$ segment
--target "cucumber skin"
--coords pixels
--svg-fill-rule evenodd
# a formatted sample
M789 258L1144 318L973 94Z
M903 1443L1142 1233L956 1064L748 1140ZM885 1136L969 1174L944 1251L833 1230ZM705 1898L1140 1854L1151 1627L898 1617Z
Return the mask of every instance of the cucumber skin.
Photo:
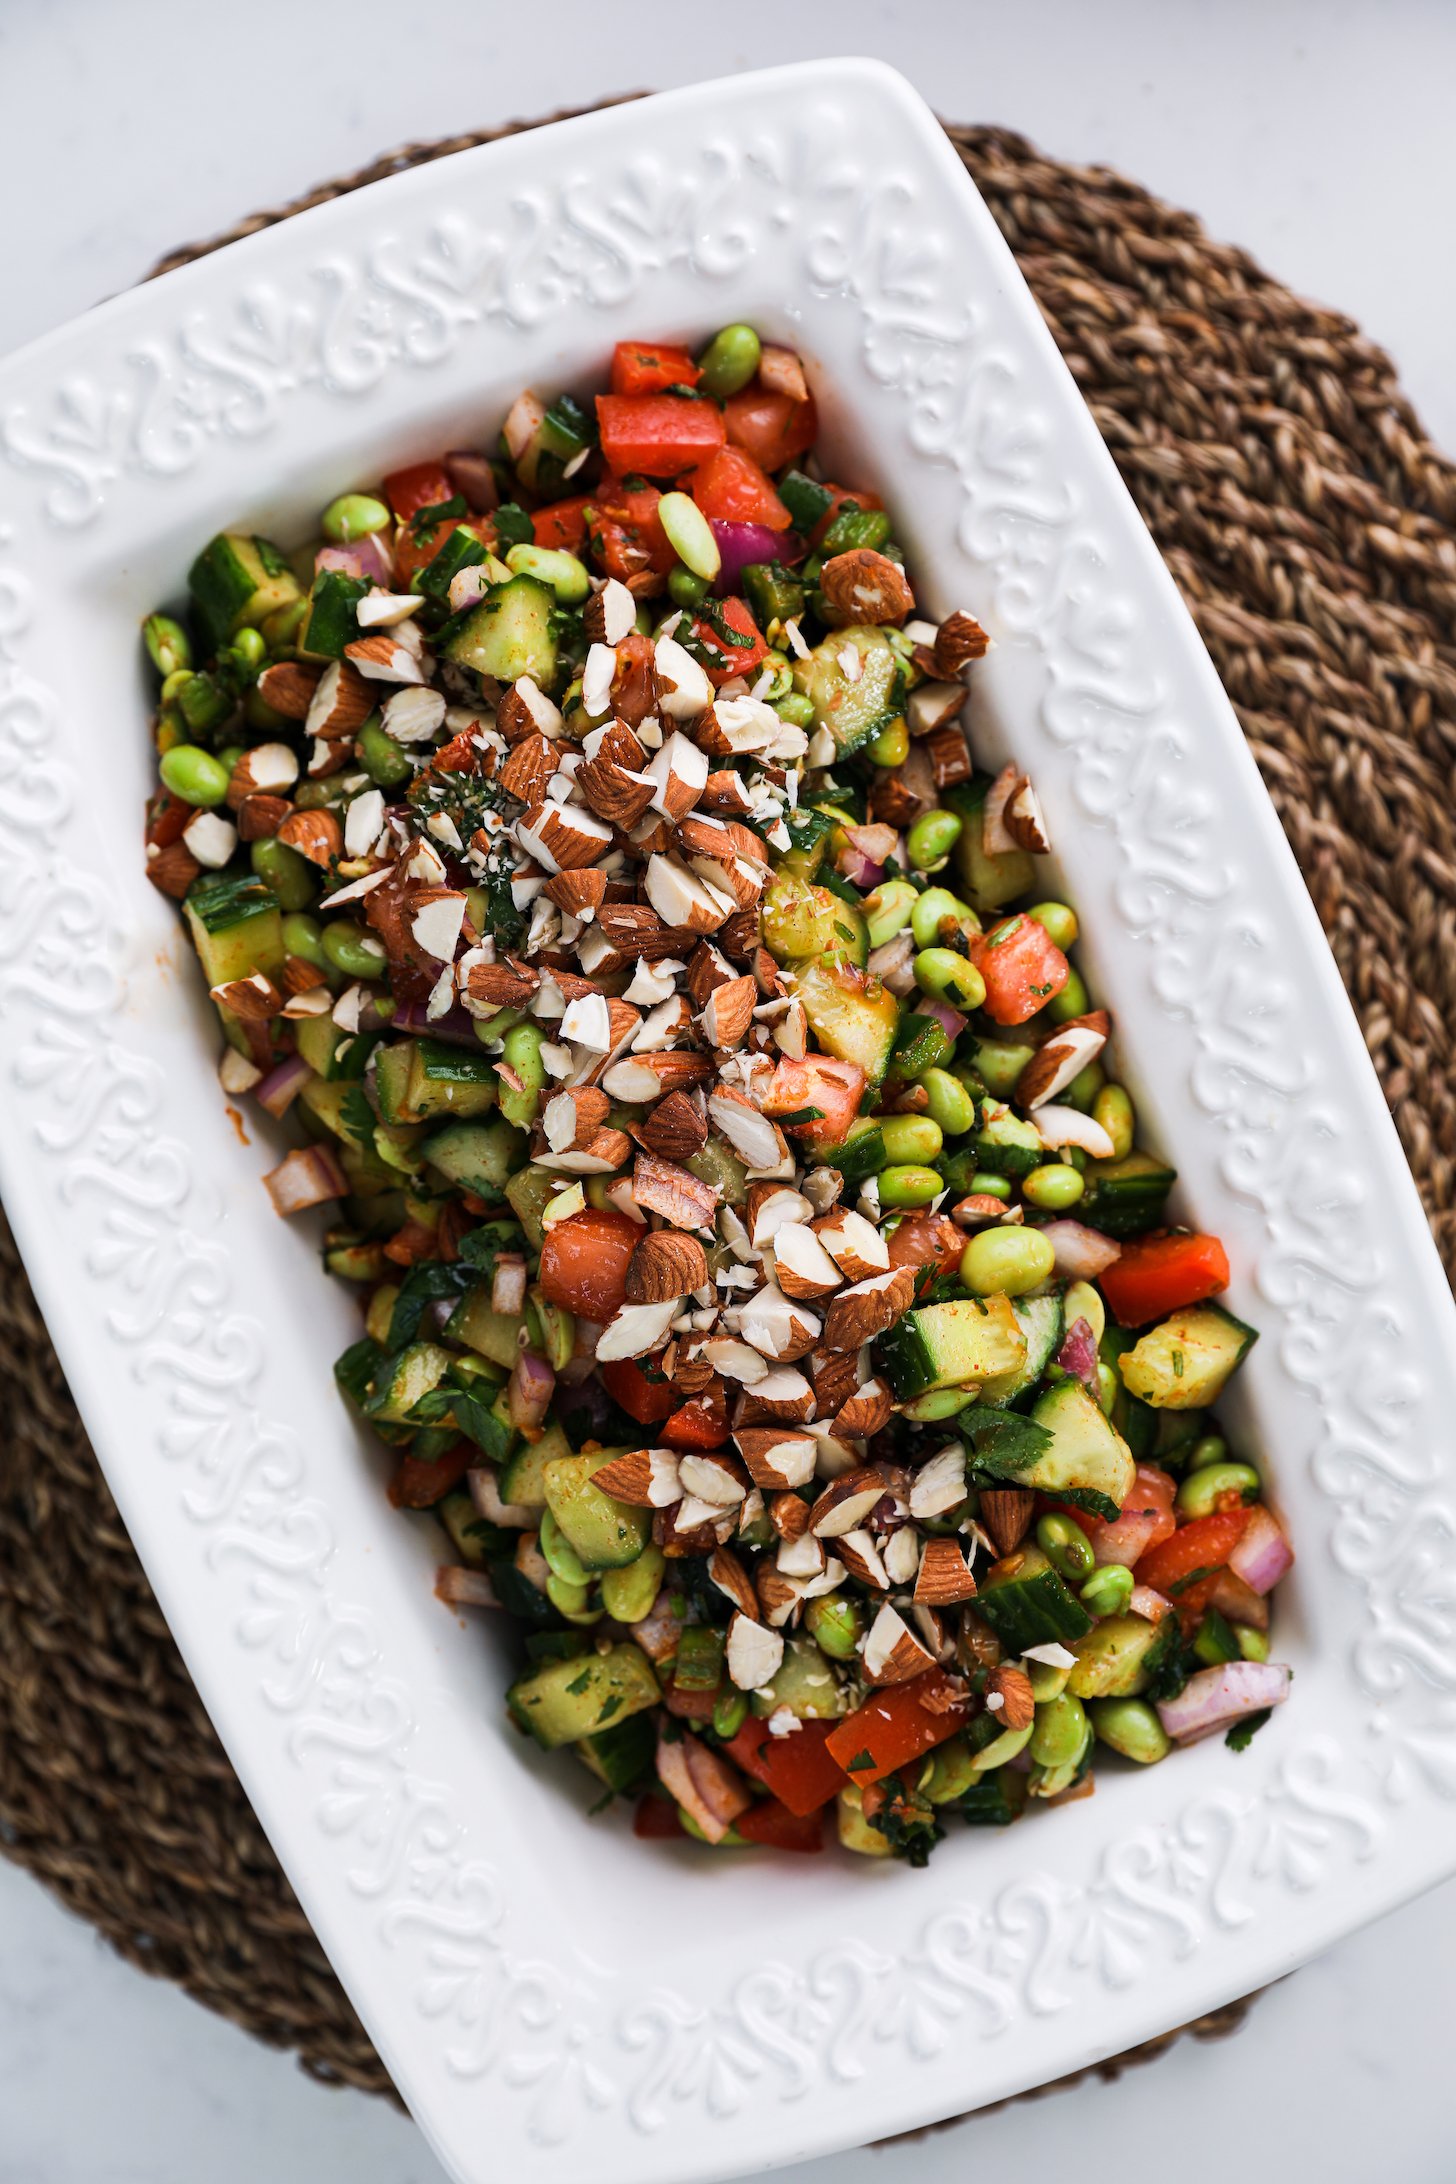
M976 1596L975 1609L989 1623L1005 1649L1012 1654L1022 1653L1028 1645L1056 1642L1068 1644L1087 1635L1093 1627L1093 1620L1044 1557L1034 1550L1008 1559L1023 1566L999 1581L992 1576Z
M506 684L528 674L541 688L549 687L555 677L557 649L550 622L556 608L553 594L535 578L523 575L490 589L444 646L453 661Z
M586 1655L544 1664L518 1680L509 1689L506 1702L513 1716L544 1750L555 1749L593 1735L659 1703L661 1693L647 1657L634 1645L621 1645L602 1655ZM615 1697L620 1702L604 1722L601 1717ZM567 1687L579 1681L582 1688L574 1692Z

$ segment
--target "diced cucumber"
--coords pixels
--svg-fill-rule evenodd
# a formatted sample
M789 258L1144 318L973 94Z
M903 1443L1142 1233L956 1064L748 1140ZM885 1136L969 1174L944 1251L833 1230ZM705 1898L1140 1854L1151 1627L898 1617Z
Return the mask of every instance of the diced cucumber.
M1012 1037L985 1037L976 1042L971 1055L971 1063L989 1093L997 1100L1006 1101L1011 1098L1022 1073L1036 1052L1034 1043Z
M245 626L255 626L273 612L300 597L300 588L285 557L270 541L254 536L225 533L217 535L195 560L187 577L193 610L210 655Z
M887 1157L879 1122L869 1118L861 1118L851 1126L849 1135L839 1147L824 1149L824 1159L842 1174L846 1188L857 1185L886 1166Z
M507 1703L515 1719L547 1750L601 1733L612 1724L656 1706L661 1694L646 1655L633 1643L612 1646L607 1652L546 1662L518 1680L507 1693Z
M900 1017L900 1004L888 987L853 968L824 959L797 966L797 994L820 1048L831 1056L860 1065L871 1090L881 1082L889 1062Z
M514 1368L521 1346L519 1338L523 1323L521 1318L496 1312L490 1306L490 1289L488 1285L470 1291L455 1308L444 1330L454 1342L460 1343L509 1371Z
M965 896L979 912L999 909L1029 891L1036 881L1036 860L1023 850L988 856L983 847L983 808L992 777L978 774L969 782L946 791L942 801L964 819L963 829L951 855Z
M637 1560L651 1534L651 1512L621 1502L592 1484L594 1474L612 1460L611 1451L597 1450L550 1459L543 1471L547 1503L558 1525L588 1572L622 1567Z
M1056 1496L1070 1490L1090 1496L1100 1496L1119 1512L1135 1482L1135 1464L1130 1451L1081 1381L1068 1380L1046 1392L1033 1406L1031 1417L1052 1436L1031 1467L1018 1474L1018 1483Z
M902 1401L934 1389L982 1383L1023 1368L1027 1354L1027 1336L1007 1296L954 1300L907 1313L882 1340L881 1353L896 1399Z
M712 1135L702 1149L688 1160L686 1165L691 1173L717 1191L722 1203L735 1207L742 1206L746 1201L748 1186L745 1166L718 1137Z
M468 1120L486 1112L496 1104L499 1082L493 1061L482 1050L479 1054L423 1038L381 1046L375 1059L376 1086L382 1116L389 1123L414 1123L446 1115Z
M1178 1624L1173 1616L1157 1624L1137 1615L1125 1614L1106 1617L1072 1647L1079 1657L1068 1678L1067 1690L1078 1699L1137 1696L1146 1689L1149 1675L1167 1651Z
M520 1222L528 1243L538 1252L545 1238L540 1216L558 1188L561 1179L544 1169L532 1164L517 1170L506 1183L504 1194L506 1201Z
M638 1788L652 1770L656 1746L654 1726L646 1712L639 1712L614 1722L605 1729L579 1742L577 1750L585 1765L609 1789L619 1794Z
M190 932L210 987L262 972L269 975L281 971L284 959L281 911L269 887L251 875L240 877L214 877L196 882L183 902Z
M388 1369L375 1377L363 1408L373 1421L391 1424L407 1424L416 1405L435 1390L443 1380L451 1362L450 1353L436 1343L416 1342L408 1345L388 1363Z
M1085 1636L1092 1627L1092 1620L1039 1548L1028 1546L992 1565L975 1599L975 1610L990 1624L1002 1646L1011 1654L1021 1654L1027 1646L1053 1642L1070 1643Z
M1163 1224L1165 1201L1176 1180L1176 1170L1147 1153L1135 1150L1120 1160L1089 1163L1084 1197L1078 1208L1078 1217L1113 1238L1123 1239L1142 1234Z
M493 1535L497 1529L481 1517L469 1492L459 1488L443 1498L436 1506L435 1512L444 1524L454 1547L463 1562L471 1568L484 1569L488 1560L480 1534Z
M987 1117L973 1140L972 1149L977 1167L1012 1179L1021 1179L1047 1159L1046 1151L1034 1126L1006 1108Z
M318 1077L328 1080L335 1077L335 1058L338 1048L347 1035L327 1015L298 1019L294 1025L295 1050Z
M299 650L304 657L317 660L342 658L346 645L359 641L363 634L357 620L357 605L371 588L370 580L334 569L318 571L311 590L308 614L300 633Z
M303 1085L299 1097L302 1107L317 1119L331 1135L359 1146L373 1146L375 1125L373 1113L358 1085L337 1081L332 1083L314 1075Z
M799 1719L837 1718L850 1711L847 1689L838 1682L824 1654L811 1637L788 1637L782 1661L770 1682L752 1695L751 1708L756 1717L767 1718L784 1705Z
M527 1158L527 1142L522 1133L500 1120L486 1124L475 1122L451 1122L429 1136L424 1145L425 1162L451 1182L490 1202L503 1200L507 1183Z
M502 1467L499 1486L503 1501L539 1512L547 1507L545 1468L547 1463L572 1455L570 1444L559 1424L552 1420L546 1426L540 1439L536 1443L524 1442ZM612 1455L622 1454L623 1450L613 1450Z
M442 602L448 601L451 579L463 569L481 564L490 558L488 548L473 532L456 524L414 580L419 591L426 596Z
M1199 1305L1180 1311L1147 1331L1118 1362L1123 1382L1132 1394L1159 1410L1189 1410L1213 1403L1256 1338L1256 1331L1215 1305Z
M996 1407L1007 1407L1041 1378L1063 1338L1065 1317L1062 1294L1058 1292L1039 1296L1012 1299L1013 1310L1026 1336L1027 1354L1022 1366L985 1384L979 1397L982 1403Z
M902 712L903 668L883 629L873 626L852 626L834 631L793 667L795 689L809 698L815 709L815 726L826 728L834 738L839 759L846 758L876 736ZM862 669L857 679L851 682L839 658L848 646L860 655Z
M537 579L523 574L491 588L446 643L446 655L456 663L507 684L527 675L543 688L550 686L556 671L556 643L553 620L557 605L552 591Z

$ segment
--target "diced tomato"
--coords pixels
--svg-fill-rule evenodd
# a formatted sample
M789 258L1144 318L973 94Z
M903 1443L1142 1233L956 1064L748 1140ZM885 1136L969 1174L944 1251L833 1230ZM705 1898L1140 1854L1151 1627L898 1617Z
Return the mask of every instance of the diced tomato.
M691 494L707 518L728 522L758 523L776 530L788 530L793 520L766 472L751 456L738 447L722 447L692 474Z
M477 1456L473 1444L463 1438L436 1460L428 1461L405 1455L389 1484L388 1495L393 1506L409 1509L422 1509L434 1506L460 1482Z
M587 536L605 572L623 582L647 570L666 576L676 564L677 557L664 532L657 512L660 495L656 487L630 487L609 476L590 500L591 516L587 526Z
M662 1444L683 1452L718 1449L728 1439L728 1420L725 1391L720 1383L711 1384L697 1395L685 1401L674 1399L680 1405L667 1418L662 1431Z
M834 1724L825 1745L851 1781L861 1788L908 1764L951 1736L964 1725L969 1709L969 1694L963 1681L936 1667L909 1681L878 1690L854 1712ZM852 1762L867 1755L871 1764L856 1766Z
M1064 988L1071 971L1066 957L1052 940L1045 927L1028 915L1017 915L1002 921L988 933L969 936L970 961L980 971L986 987L985 1010L997 1024L1012 1026L1027 1022Z
M595 398L603 458L618 477L636 472L660 480L676 479L706 459L725 440L724 414L710 401L659 393L632 396L606 395Z
M1167 1473L1155 1466L1138 1465L1133 1486L1116 1520L1106 1520L1085 1512L1069 1509L1064 1512L1082 1527L1093 1547L1100 1565L1119 1563L1131 1569L1143 1556L1172 1536L1177 1526L1174 1511L1175 1483Z
M685 1832L681 1826L676 1806L668 1798L650 1791L638 1799L632 1824L634 1836L644 1840L684 1840Z
M654 1424L670 1417L681 1400L665 1377L651 1380L635 1360L619 1360L606 1363L598 1369L602 1384L615 1403L641 1425Z
M403 523L421 509L446 503L453 497L455 490L447 472L441 464L427 462L410 466L387 476L383 481L384 494L396 518Z
M906 1265L931 1268L938 1274L950 1274L957 1270L967 1242L967 1235L949 1217L942 1215L922 1215L901 1220L888 1239L889 1263L891 1267Z
M820 1109L821 1120L786 1124L787 1132L807 1144L838 1144L845 1138L858 1114L866 1083L864 1070L855 1063L815 1054L800 1060L780 1059L761 1100L762 1111L771 1116L787 1116L808 1108Z
M729 628L749 640L748 644L735 645L723 639L707 619L695 617L693 631L710 657L706 670L715 687L738 676L751 676L767 655L769 647L756 625L746 602L737 597L729 597L720 602L718 611Z
M427 525L423 535L417 537L411 523L402 524L396 535L393 548L395 583L405 588L417 572L428 566L442 550L456 529L468 532L488 548L493 548L496 536L493 519L484 517L467 521L444 520L432 527Z
M841 1764L829 1753L829 1737L838 1724L831 1720L806 1720L786 1738L770 1736L766 1721L749 1717L725 1747L743 1771L765 1785L789 1811L801 1817L814 1813L836 1796L846 1780Z
M781 393L766 390L756 382L726 401L724 414L728 442L747 453L767 472L777 472L807 452L817 436L817 412L812 396L800 401Z
M1201 1234L1173 1234L1130 1239L1123 1246L1121 1257L1098 1276L1102 1292L1121 1326L1139 1326L1219 1293L1229 1285L1230 1269L1227 1254L1218 1238Z
M823 1850L823 1818L821 1812L798 1816L777 1799L771 1797L755 1801L733 1823L735 1830L745 1841L779 1850L804 1853L817 1853Z
M640 342L619 342L615 347L611 370L611 393L618 396L639 396L662 391L675 386L695 387L701 375L699 368L687 350L676 345Z
M1248 1516L1247 1509L1210 1514L1181 1526L1169 1537L1140 1557L1134 1572L1137 1583L1179 1600L1178 1587L1188 1588L1197 1573L1221 1570L1242 1535Z
M858 488L847 489L825 482L825 489L832 495L830 503L810 533L810 543L814 548L818 546L843 508L847 506L862 510L882 509L883 503L877 495Z
M547 1300L582 1317L601 1322L609 1321L624 1303L627 1266L643 1232L641 1225L626 1215L612 1210L589 1209L554 1224L546 1233L540 1256L540 1283Z
M534 541L538 546L579 553L586 542L587 531L586 510L595 503L592 495L580 495L546 505L532 515Z

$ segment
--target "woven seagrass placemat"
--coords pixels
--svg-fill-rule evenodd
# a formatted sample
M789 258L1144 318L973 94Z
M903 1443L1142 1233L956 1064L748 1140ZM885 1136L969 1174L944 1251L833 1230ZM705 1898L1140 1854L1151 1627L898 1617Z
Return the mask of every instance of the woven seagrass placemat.
M1004 130L954 127L948 133L1002 227L1217 662L1297 855L1372 1050L1449 1273L1456 1272L1456 838L1456 468L1428 443L1384 356L1344 316L1300 302L1235 248L1209 241L1193 218L1105 170L1066 167ZM270 1850L191 1685L102 1481L7 1233L0 1227L0 1730L0 1850L30 1869L129 1958L270 2042L292 2048L318 2077L386 2093L390 2084ZM408 148L165 261L160 271L380 177L534 123ZM1183 2029L1214 2037L1241 2021L1239 2003ZM1176 2031L1133 2052L1139 2060L1166 2047Z

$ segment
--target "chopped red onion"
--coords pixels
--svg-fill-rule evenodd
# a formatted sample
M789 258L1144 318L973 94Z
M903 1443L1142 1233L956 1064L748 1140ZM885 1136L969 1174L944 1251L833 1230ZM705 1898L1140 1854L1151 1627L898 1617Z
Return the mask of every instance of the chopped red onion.
M1174 1603L1168 1598L1148 1585L1137 1585L1130 1596L1128 1606L1130 1612L1154 1623L1159 1623L1168 1615L1174 1612Z
M1195 1672L1182 1692L1172 1699L1158 1702L1157 1709L1166 1733L1181 1744L1198 1740L1247 1715L1282 1703L1288 1694L1290 1670L1284 1665L1240 1660Z
M502 1253L496 1258L492 1277L491 1310L507 1316L518 1317L524 1312L527 1284L527 1271L525 1259L522 1255Z
M918 1005L918 1013L931 1017L941 1025L950 1040L954 1042L965 1028L968 1020L966 1016L943 1001L922 998Z
M1242 1536L1228 1558L1228 1568L1259 1596L1265 1596L1294 1563L1293 1551L1278 1521L1267 1508L1260 1506L1251 1511Z
M326 545L316 551L314 564L316 573L329 570L360 579L366 574L357 545L345 546Z
M538 1520L537 1513L524 1505L506 1504L500 1496L497 1469L491 1465L480 1465L467 1470L466 1483L476 1510L482 1518L501 1527L534 1530Z
M425 1004L417 1001L399 1003L390 1024L393 1031L414 1036L419 1036L480 1050L480 1042L475 1033L475 1019L459 1005L452 1006L446 1013L432 1020L428 1016Z
M281 1118L313 1074L309 1065L300 1055L294 1054L286 1057L270 1070L254 1088L253 1095L266 1110L276 1118Z
M871 860L851 845L838 858L837 867L842 876L854 886L866 892L878 887L884 879L885 866Z
M347 1196L348 1182L332 1152L321 1144L294 1149L262 1180L280 1216L288 1217L326 1201Z
M747 566L775 562L781 558L782 534L762 524L734 522L710 519L710 527L720 550L721 566L713 588L719 597L739 591L741 571Z
M1054 1247L1056 1273L1064 1278L1091 1280L1120 1258L1122 1246L1100 1232L1072 1219L1059 1219L1043 1225L1040 1232Z
M1056 1362L1060 1368L1089 1387L1095 1386L1097 1378L1098 1356L1097 1342L1090 1322L1082 1317L1073 1320L1057 1353Z
M866 967L868 974L879 978L890 992L899 997L908 996L915 984L913 961L915 952L913 938L908 931L895 937L870 953Z
M437 1598L449 1605L498 1609L501 1604L496 1595L488 1573L457 1565L447 1565L438 1567L435 1590Z
M511 1424L519 1431L533 1433L543 1424L551 1403L555 1387L555 1375L550 1365L538 1355L528 1350L519 1353L508 1384L507 1401Z
M497 507L499 498L494 473L488 457L475 451L453 450L444 455L444 466L454 488L465 500L472 514L489 514Z

